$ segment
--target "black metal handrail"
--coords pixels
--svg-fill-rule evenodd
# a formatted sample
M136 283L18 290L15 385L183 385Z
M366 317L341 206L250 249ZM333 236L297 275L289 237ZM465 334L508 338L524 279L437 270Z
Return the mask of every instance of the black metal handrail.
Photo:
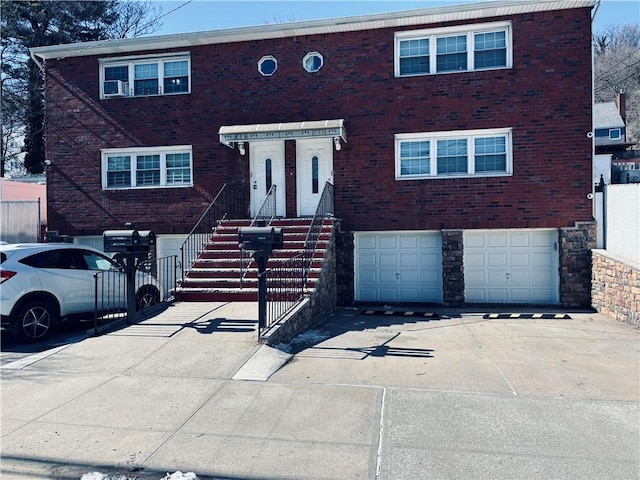
M268 226L276 215L276 191L277 187L274 183L268 191L264 200L261 206L252 219L251 226L260 225Z
M274 183L269 189L265 198L260 208L256 213L251 221L250 226L254 226L258 225L263 226L269 226L276 215L276 209L277 205L276 196L276 191L277 187ZM250 254L245 252L241 247L240 252L240 288L242 288L244 280L252 260Z
M312 260L320 237L325 217L334 215L334 185L327 181L324 187L316 210L305 239L303 258L304 256L303 271L304 285L306 283L311 267Z
M223 219L233 216L240 218L244 218L243 211L245 207L244 194L244 190L237 183L231 184L225 183L187 237L180 248L181 254L182 276L183 280L208 243L216 228Z

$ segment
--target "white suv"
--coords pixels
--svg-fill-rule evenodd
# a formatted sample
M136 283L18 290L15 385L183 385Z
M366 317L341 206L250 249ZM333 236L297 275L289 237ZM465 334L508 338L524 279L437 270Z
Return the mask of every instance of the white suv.
M126 310L126 275L120 265L98 250L84 245L64 243L45 243L41 244L14 244L0 245L0 310L2 326L9 329L14 336L20 339L33 341L44 338L50 331L53 323L70 318L92 318L96 304L96 291L99 291L101 305L106 303L113 310ZM158 303L161 298L159 289L152 275L136 272L136 301L138 309ZM96 273L101 280L96 289Z

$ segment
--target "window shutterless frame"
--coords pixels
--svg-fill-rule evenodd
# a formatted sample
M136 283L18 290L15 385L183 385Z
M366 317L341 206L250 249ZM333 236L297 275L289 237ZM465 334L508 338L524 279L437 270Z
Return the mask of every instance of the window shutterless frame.
M509 176L513 174L512 128L476 130L395 134L395 180L430 180L467 177L488 177Z
M132 97L162 95L187 94L191 92L191 73L190 54L187 52L167 55L148 55L129 57L104 58L99 60L100 98L107 99L121 97Z
M511 22L492 22L431 29L395 32L394 65L396 77L402 77L511 68L513 60L512 47Z
M191 146L171 146L166 147L107 149L101 151L102 190L110 190L189 187L193 186L193 163Z

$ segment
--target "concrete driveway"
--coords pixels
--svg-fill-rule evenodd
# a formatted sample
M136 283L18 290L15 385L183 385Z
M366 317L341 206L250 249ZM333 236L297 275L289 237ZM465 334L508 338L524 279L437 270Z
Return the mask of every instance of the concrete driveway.
M201 480L217 478L265 480L286 479L461 479L489 478L640 479L640 376L639 329L590 313L569 313L569 318L484 318L486 313L444 311L389 314L364 308L339 310L316 328L279 348L295 355L279 369L287 355L256 343L256 304L177 304L155 317L101 337L90 338L38 358L35 362L2 366L2 479L76 479L92 471L134 479L161 478L168 472L195 472ZM261 382L242 373L256 366L271 369ZM270 364L269 355L282 361Z

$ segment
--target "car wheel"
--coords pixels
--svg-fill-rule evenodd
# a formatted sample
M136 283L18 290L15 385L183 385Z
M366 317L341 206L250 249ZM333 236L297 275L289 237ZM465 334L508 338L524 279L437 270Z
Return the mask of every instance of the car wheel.
M12 335L20 340L33 342L44 339L50 332L55 319L55 312L51 305L44 301L37 300L31 301L20 307L10 328Z
M137 293L136 298L136 303L137 311L143 311L148 308L159 303L160 299L158 290L154 287L149 286L145 286L140 289Z

